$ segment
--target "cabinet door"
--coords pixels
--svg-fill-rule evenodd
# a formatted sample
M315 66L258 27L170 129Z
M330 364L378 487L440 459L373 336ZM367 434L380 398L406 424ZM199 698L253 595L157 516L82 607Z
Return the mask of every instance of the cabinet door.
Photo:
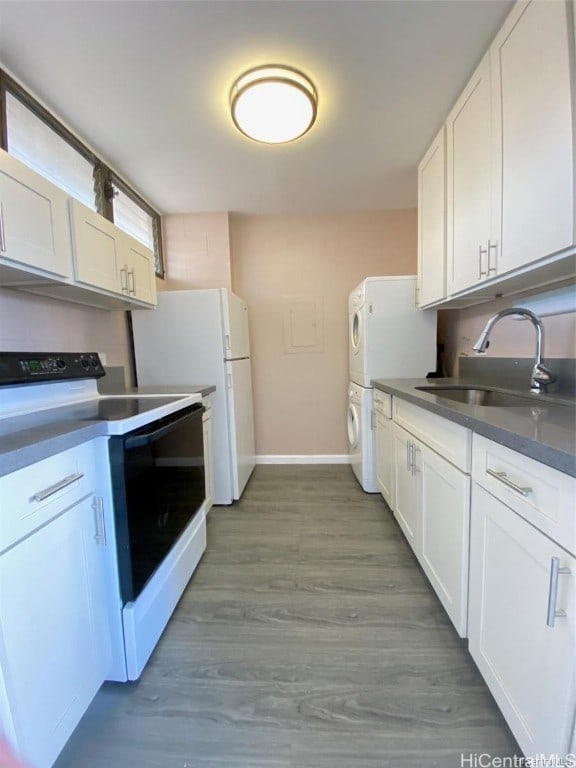
M469 649L524 753L528 756L542 753L563 756L568 748L576 703L576 624L575 619L576 607L576 560L478 485L473 484L472 509L469 619ZM553 558L558 558L559 566L571 572L559 574L556 594L552 595L550 572ZM547 625L548 608L552 597L556 597L556 608L567 615L555 619L553 628Z
M67 194L5 152L0 151L0 261L8 260L26 268L36 275L44 273L61 279L71 277L71 251L67 207ZM9 284L11 280L10 273L3 271L1 280L2 284Z
M123 264L120 251L119 230L109 221L97 213L75 200L70 200L70 214L75 272L77 281L88 285L118 293L122 292L122 287L120 283L120 269Z
M395 423L394 428L394 471L395 503L394 514L403 532L416 555L420 558L421 544L421 531L419 517L419 507L416 481L412 471L412 464L413 448L417 442L404 430Z
M105 678L110 664L110 647L100 550L95 541L94 512L91 507L92 497L88 497L0 556L0 583L9 587L0 589L0 661L8 695L18 750L30 764L43 768L53 763Z
M492 162L490 58L486 55L447 118L447 289L449 294L465 289L486 278L489 270L494 271L494 263L489 267L489 241L491 237L493 169Z
M415 467L418 478L421 510L421 565L460 636L465 638L467 629L470 495L470 478L423 444L416 448Z
M491 49L495 125L494 134L501 147L502 251L499 266L499 273L521 266L574 245L574 165L572 111L573 76L569 40L568 5L564 2L538 2L534 0L526 6L518 5L497 36Z
M130 297L156 306L156 289L154 256L151 250L134 238L124 233L119 234L122 240L122 261L121 270L126 270L122 276L124 281L123 290Z
M392 510L395 506L394 497L394 431L392 419L387 418L376 410L376 438L375 443L377 484L381 494Z
M445 273L446 251L445 160L445 128L443 126L418 167L418 279L419 283L418 306L425 306L446 297Z

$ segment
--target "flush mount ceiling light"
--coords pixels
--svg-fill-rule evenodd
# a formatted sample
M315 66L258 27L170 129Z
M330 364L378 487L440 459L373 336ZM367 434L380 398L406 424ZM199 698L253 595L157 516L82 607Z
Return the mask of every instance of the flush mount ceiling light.
M259 142L275 144L293 141L307 132L314 123L317 112L317 92L312 82L301 71L282 65L266 65L249 70L239 77L232 86L230 94L230 103L232 118L238 129L247 136Z

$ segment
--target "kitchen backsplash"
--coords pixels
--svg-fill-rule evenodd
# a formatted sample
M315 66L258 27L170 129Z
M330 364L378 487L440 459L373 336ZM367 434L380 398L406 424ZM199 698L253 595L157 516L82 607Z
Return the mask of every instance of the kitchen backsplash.
M123 366L129 373L130 365L126 312L99 310L23 292L0 288L0 349L6 351L91 351L105 354L105 364Z
M504 308L523 305L523 301L529 296L538 295L537 290L532 292L512 297L501 298L464 309L439 311L439 338L445 344L444 367L447 375L458 375L458 358L477 355L472 348L489 318ZM505 318L494 327L486 357L503 358L534 358L536 339L534 329L531 323L510 318ZM561 314L547 316L542 318L544 329L543 358L576 358L576 312L566 312Z

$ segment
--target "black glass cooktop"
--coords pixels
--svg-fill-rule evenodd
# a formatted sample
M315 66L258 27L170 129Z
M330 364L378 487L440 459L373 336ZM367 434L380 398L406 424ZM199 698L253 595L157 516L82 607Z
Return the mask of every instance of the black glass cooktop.
M104 421L117 423L129 418L141 415L171 403L180 402L184 397L170 396L166 397L102 397L87 401L58 406L22 414L17 414L4 418L0 418L0 437L33 430L37 433L44 428L50 429L55 424ZM154 420L154 415L149 421Z
M163 406L180 401L183 397L102 397L94 400L66 406L68 418L83 420L120 421L140 415Z

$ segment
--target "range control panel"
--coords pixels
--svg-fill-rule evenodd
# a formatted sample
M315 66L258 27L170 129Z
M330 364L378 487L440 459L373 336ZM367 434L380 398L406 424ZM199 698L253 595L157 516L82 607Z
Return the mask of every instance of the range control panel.
M35 383L46 381L51 381L90 378L98 378L106 374L97 353L71 353L67 352L57 353L5 352L0 352L0 385Z

